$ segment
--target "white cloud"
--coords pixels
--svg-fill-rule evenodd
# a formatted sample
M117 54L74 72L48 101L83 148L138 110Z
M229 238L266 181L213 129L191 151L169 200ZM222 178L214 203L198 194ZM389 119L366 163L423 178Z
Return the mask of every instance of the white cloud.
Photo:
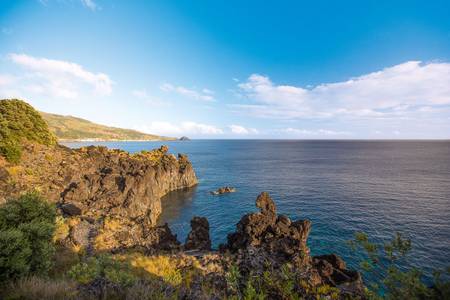
M135 97L143 100L148 104L157 107L169 107L173 104L168 101L165 101L159 98L149 95L145 89L143 90L134 90L130 93Z
M144 132L162 135L174 136L189 135L218 135L223 134L223 130L215 126L206 124L199 123L191 121L182 122L177 124L169 122L161 121L151 122L149 125L138 126L134 128Z
M232 133L240 135L254 134L258 134L258 130L254 128L248 128L238 125L232 124L234 125L230 125L229 128L230 129Z
M210 90L205 88L201 91L198 91L193 89L189 89L185 87L181 86L176 86L169 83L165 83L160 86L161 90L165 92L173 92L183 96L197 100L208 101L214 101L214 97L212 96L214 92Z
M321 84L314 87L307 88L285 85L277 85L272 82L269 77L253 73L246 82L238 84L238 89L251 102L247 104L238 104L233 106L257 116L284 119L341 117L350 118L383 118L404 116L416 111L424 106L429 107L450 104L450 63L435 62L431 63L424 63L417 61L411 61L354 78L342 82Z
M351 135L351 133L346 131L338 131L323 129L310 130L294 128L288 127L290 128L281 129L280 132L285 133L290 135L305 136L344 136Z
M7 86L12 84L16 82L16 77L8 74L0 74L0 86Z
M81 0L82 4L86 7L92 10L93 11L95 11L101 8L92 0Z
M42 58L38 58L24 54L17 54L13 53L8 55L9 60L14 63L23 67L28 72L20 77L21 83L18 88L26 92L39 93L58 98L78 98L80 91L84 91L86 87L90 88L95 94L103 96L111 94L113 82L108 75L101 73L94 73L86 70L82 66L72 62Z

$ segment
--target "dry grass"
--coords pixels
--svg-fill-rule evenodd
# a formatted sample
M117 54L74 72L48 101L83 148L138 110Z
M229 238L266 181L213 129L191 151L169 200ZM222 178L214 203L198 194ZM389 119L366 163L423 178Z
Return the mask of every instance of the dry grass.
M178 294L176 290L172 290L167 288L167 286L156 281L150 282L138 282L129 288L128 287L124 300L163 300L178 299Z
M182 263L180 259L173 257L161 255L153 256L146 256L139 253L131 253L133 254L117 255L116 258L123 261L127 261L134 269L134 273L135 271L138 276L145 278L159 277L165 282L173 286L178 286L182 283L183 279L181 267Z
M99 230L98 234L95 239L94 246L97 251L106 251L114 248L117 244L116 238L114 236L115 233L124 229L123 225L119 219L109 218L104 219L103 229Z
M23 168L24 167L16 165L18 166L10 166L6 168L6 169L11 177L16 177L21 174L22 174L23 170Z
M7 287L6 291L3 295L3 299L4 299L38 300L36 299L49 300L78 299L77 292L76 283L69 280L63 280L45 279L37 277L31 277L27 278L21 279Z
M56 243L61 241L67 238L69 234L70 230L70 227L67 220L64 218L60 216L57 216L55 223L55 231L53 237L53 241Z

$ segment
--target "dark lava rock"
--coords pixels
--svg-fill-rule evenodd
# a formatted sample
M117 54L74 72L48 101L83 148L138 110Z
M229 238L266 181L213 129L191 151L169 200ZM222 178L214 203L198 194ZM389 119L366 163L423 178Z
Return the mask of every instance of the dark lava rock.
M248 214L242 217L237 226L236 232L229 234L227 238L228 242L226 248L233 252L250 247L262 247L268 255L273 257L277 257L280 263L295 261L300 264L308 262L309 256L309 250L306 244L306 241L310 231L311 226L309 220L302 220L293 222L287 217L283 215L277 216L275 204L268 194L264 192L256 198L256 206L260 208L260 212Z
M236 256L240 264L240 269L249 272L260 273L265 263L269 262L276 268L286 264L306 270L313 282L318 285L324 283L334 286L346 291L351 295L362 294L363 286L360 273L346 269L346 263L338 256L333 254L318 256L311 258L309 249L307 245L307 239L311 229L311 222L307 220L291 221L286 215L277 215L275 204L268 193L263 192L256 198L256 205L261 211L243 216L236 226L236 232L229 234L227 238L227 244L219 246L221 251L229 251Z
M234 187L224 186L226 187L221 187L215 191L213 191L209 192L213 195L219 195L227 193L231 193L236 192L236 189Z
M172 250L176 250L180 248L180 243L177 239L177 236L172 233L167 223L163 224L165 225L154 227L149 229L144 239L143 246L149 249L158 250L165 250L167 251Z
M74 204L72 203L65 203L60 206L60 207L63 212L69 216L74 216L81 215L82 212L81 209Z
M185 250L211 250L211 242L209 232L209 223L207 219L203 217L194 217L191 221L191 230L186 240L184 247Z

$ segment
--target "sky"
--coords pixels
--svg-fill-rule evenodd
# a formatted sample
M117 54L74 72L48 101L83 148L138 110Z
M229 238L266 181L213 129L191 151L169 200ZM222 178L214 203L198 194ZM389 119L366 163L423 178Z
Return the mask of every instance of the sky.
M17 98L25 100L41 111L80 117L102 124L134 129L154 134L210 139L450 139L450 1L165 1L45 0L0 0L0 98Z

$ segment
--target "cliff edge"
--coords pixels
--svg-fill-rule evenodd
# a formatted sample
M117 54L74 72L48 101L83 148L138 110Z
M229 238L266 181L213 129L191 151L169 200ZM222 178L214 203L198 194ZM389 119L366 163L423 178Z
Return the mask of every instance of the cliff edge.
M122 231L133 235L132 241L143 237L146 228L155 226L157 219L161 213L161 197L171 191L190 187L197 184L197 179L192 165L186 156L181 154L176 157L168 152L167 146L162 146L158 149L132 154L119 150L93 146L76 149L72 149L58 144L39 114L31 106L20 100L1 100L0 105L1 136L0 145L4 151L0 152L0 203L17 196L25 191L36 190L50 201L56 203L64 217L76 218L85 228L94 225L96 230L105 231L105 224L112 221L119 223Z

